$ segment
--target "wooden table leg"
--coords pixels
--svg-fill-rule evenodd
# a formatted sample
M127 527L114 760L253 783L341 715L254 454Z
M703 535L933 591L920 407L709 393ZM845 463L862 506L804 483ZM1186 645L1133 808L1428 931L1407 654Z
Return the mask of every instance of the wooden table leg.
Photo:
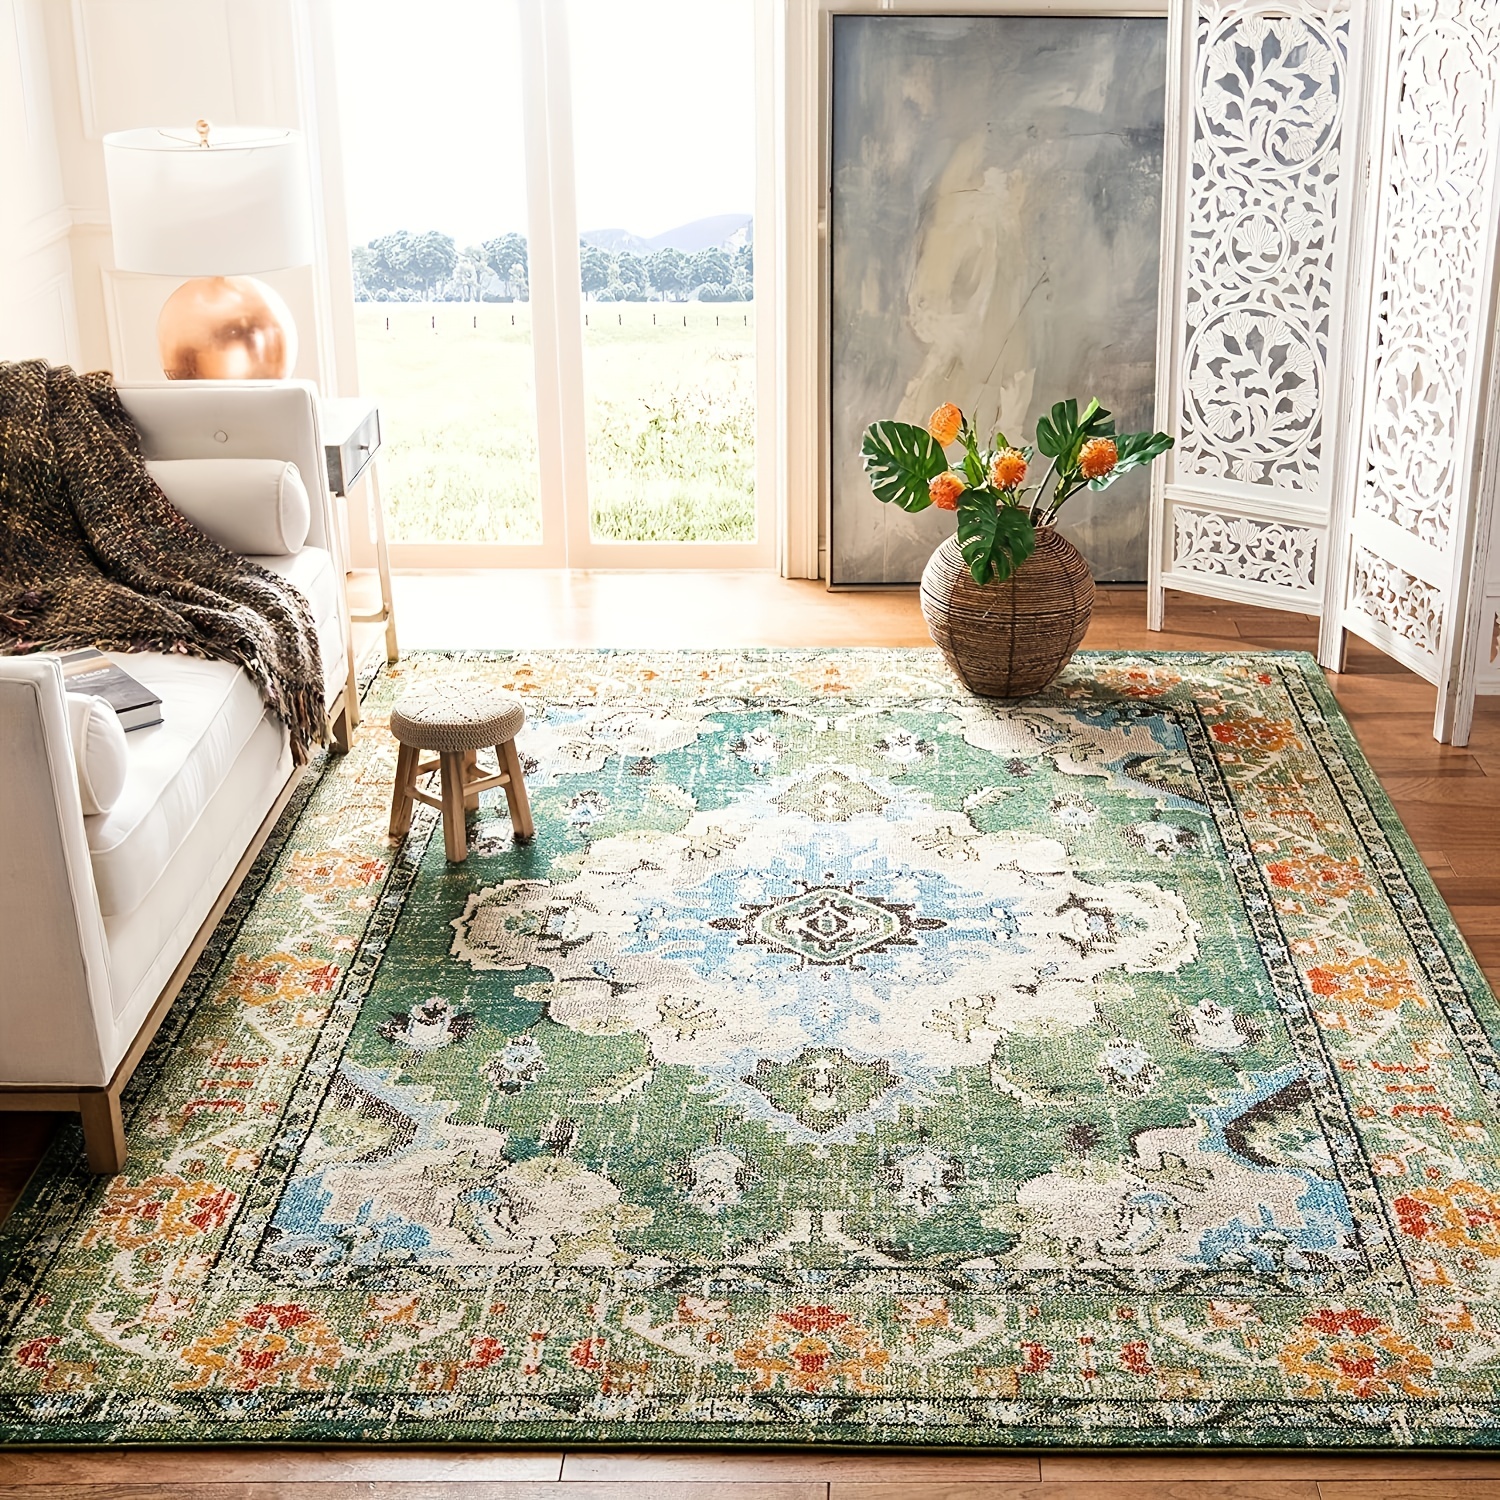
M393 664L399 660L399 652L388 546L379 484L377 460L371 458L357 484L364 487L365 504L376 553L381 599L381 609L370 613L356 612L351 614L352 623L383 624L387 661Z
M382 607L384 616L387 663L399 662L399 653L388 548L376 460L372 459L366 470L367 486L367 503L371 506L375 528L375 541Z
M467 856L463 779L463 752L441 752L441 799L447 859L452 862L464 862Z
M351 618L346 624L346 681L343 700L343 715L345 722L343 729L345 744L341 747L345 752L353 742L353 732L361 722L357 669Z
M409 831L413 807L411 788L414 770L421 752L415 747L403 743L399 745L389 831L391 837L402 837Z
M505 790L515 837L526 842L534 837L535 830L519 755L515 743L512 739L496 747L501 768L508 776Z

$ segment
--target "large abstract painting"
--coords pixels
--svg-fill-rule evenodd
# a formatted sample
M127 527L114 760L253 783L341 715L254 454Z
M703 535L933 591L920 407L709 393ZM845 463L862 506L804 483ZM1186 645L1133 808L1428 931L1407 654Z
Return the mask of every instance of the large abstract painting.
M947 399L1018 440L1031 437L1036 417L1062 396L1099 396L1126 431L1151 425L1153 413L1166 60L1166 21L1146 18L990 15L954 17L878 15L834 17L831 101L831 471L830 580L835 584L914 583L932 550L953 526L952 515L932 510L913 516L872 499L858 450L865 425L882 416L918 421ZM1100 580L1145 579L1148 482L1143 472L1070 501L1064 529L1082 549Z

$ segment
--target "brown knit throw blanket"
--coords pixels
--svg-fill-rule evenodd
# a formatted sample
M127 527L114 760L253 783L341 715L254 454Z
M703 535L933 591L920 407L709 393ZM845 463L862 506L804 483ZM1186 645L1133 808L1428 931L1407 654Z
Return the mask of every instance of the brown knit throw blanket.
M30 361L0 364L0 652L59 651L91 646L104 650L174 652L229 661L244 667L289 732L295 758L304 761L309 743L327 741L327 721L318 637L307 603L286 580L218 545L175 509L145 469L139 438L106 372L78 376L72 369Z

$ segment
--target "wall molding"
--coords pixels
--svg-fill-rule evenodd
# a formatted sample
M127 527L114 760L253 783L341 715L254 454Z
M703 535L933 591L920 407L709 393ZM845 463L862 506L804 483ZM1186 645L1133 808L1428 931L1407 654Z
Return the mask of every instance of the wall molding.
M66 207L60 206L17 227L8 251L8 258L13 262L39 254L68 238L73 228L72 216Z
M17 345L4 351L0 357L11 358L45 357L51 360L75 365L79 363L79 346L71 261L62 267L28 285L22 277L10 274L5 287L7 316L2 320L7 327L30 322L38 328L50 323L56 334L55 341L43 339L41 346L35 347Z

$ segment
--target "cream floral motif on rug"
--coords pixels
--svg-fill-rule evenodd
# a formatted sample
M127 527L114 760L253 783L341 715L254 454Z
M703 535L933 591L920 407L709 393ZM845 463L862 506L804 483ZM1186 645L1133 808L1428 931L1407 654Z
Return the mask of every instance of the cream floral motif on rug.
M1494 1001L1307 657L1084 654L1048 693L1014 706L970 698L929 651L420 654L375 682L356 751L326 764L231 912L132 1088L129 1171L105 1183L88 1178L69 1132L0 1239L0 1431L11 1441L411 1440L1404 1445L1493 1441L1500 1259ZM425 809L402 846L383 837L394 758L383 715L402 684L435 674L481 676L521 692L537 840L521 847L487 796L466 865L448 866Z

